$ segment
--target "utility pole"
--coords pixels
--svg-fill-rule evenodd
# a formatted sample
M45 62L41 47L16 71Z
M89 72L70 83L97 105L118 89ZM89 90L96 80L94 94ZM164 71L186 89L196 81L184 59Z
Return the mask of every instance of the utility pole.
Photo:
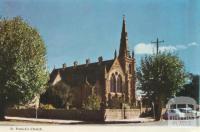
M155 111L154 102L152 102L153 115L153 116L155 120Z
M159 41L158 37L157 40L153 42L153 41L150 43L155 43L156 45L156 54L160 53L159 52L159 43L164 43L164 40L160 41Z
M158 79L157 82L156 86L157 85L156 87L159 87L160 81L159 73L160 75L159 67L159 63L157 57L156 58L156 68L157 66L156 78ZM157 99L156 99L158 95L155 95L155 99L153 103L152 101L152 107L155 121L157 119L158 115L158 114L155 110L155 104L157 104ZM159 41L158 37L157 40L153 42L153 41L150 43L155 43L156 45L156 57L159 53L159 45L160 43L164 43L164 40L160 41Z

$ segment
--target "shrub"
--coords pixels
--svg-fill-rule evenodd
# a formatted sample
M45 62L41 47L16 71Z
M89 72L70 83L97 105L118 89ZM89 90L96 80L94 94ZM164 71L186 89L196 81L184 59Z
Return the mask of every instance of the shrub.
M101 100L99 96L95 95L92 95L88 96L88 97L83 103L83 109L88 110L99 110L100 108Z
M54 108L52 104L40 104L40 108L43 109L55 109L55 106Z
M123 101L124 103L123 99L115 96L113 98L109 99L108 103L108 107L112 109L121 109L122 107Z

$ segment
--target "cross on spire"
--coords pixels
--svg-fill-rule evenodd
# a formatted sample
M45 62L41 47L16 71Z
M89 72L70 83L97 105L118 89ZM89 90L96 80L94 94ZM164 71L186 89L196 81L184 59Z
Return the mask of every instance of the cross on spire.
M156 54L160 53L159 52L159 43L164 43L164 40L160 41L159 41L158 37L157 40L153 42L153 41L150 43L155 43L156 45Z

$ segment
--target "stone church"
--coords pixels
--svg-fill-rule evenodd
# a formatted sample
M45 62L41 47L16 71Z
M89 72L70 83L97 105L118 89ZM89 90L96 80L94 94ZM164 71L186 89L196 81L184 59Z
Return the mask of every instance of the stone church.
M122 98L125 101L132 104L135 102L135 85L136 81L135 76L135 63L134 52L130 53L128 46L128 35L127 33L125 17L123 17L121 36L119 51L119 55L115 50L113 59L107 60L103 60L103 57L99 57L97 62L91 63L89 59L86 59L86 63L79 65L77 61L74 62L74 65L69 67L65 64L59 69L54 68L50 76L50 84L55 85L60 81L64 82L75 90L75 98L77 106L80 106L87 97L92 94L95 94L101 97L101 101L104 106L114 97Z

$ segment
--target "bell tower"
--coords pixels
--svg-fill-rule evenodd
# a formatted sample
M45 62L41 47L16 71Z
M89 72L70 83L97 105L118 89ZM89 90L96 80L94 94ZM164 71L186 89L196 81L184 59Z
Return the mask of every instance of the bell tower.
M128 48L128 35L126 27L126 25L125 14L123 17L122 27L120 43L119 54L118 58L125 74L126 76L124 88L124 91L126 96L125 98L127 102L131 103L135 101L135 69L135 60L133 52L131 57L130 52Z

